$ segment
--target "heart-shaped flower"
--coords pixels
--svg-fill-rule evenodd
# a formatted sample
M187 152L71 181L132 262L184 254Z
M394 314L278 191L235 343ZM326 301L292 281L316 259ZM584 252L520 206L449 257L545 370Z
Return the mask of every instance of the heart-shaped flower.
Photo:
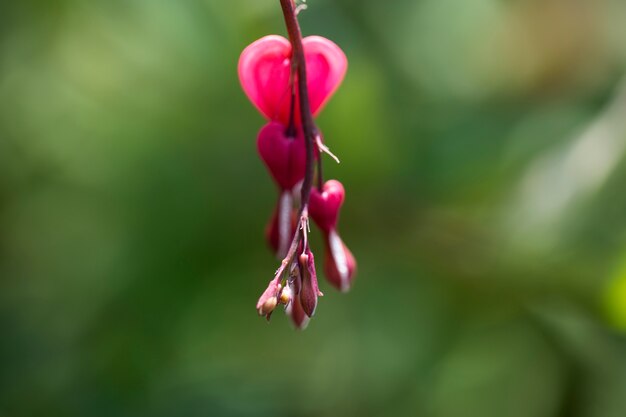
M239 62L238 69L240 81L244 91L257 109L270 120L279 121L285 125L289 124L292 97L291 78L291 43L283 37L276 35L269 35L258 40L251 44L242 52ZM345 75L347 68L347 58L341 49L333 42L320 36L310 36L303 39L303 45L307 70L307 83L310 107L314 116L318 113L340 85ZM299 96L296 90L295 119L296 124L300 125ZM296 83L297 79L292 80Z
M290 190L299 182L304 178L306 165L306 150L304 138L300 129L295 137L289 137L286 132L287 128L279 122L270 122L261 129L258 135L257 142L258 152L275 180L282 190Z
M349 291L356 272L356 262L354 257L342 240L337 231L337 226L340 210L345 198L345 191L343 186L338 180L329 180L323 186L321 192L316 189L312 189L309 202L309 213L324 235L326 246L324 269L327 280L341 291Z
M344 201L345 195L345 191L343 186L338 180L329 180L324 184L321 192L316 188L312 189L309 202L309 212L311 216L320 229L327 233L331 230L336 228L340 209Z

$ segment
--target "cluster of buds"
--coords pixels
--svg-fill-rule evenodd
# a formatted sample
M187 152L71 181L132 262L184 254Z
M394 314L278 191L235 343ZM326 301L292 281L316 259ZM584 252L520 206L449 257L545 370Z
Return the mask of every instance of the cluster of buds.
M266 238L273 251L282 262L257 304L257 312L268 319L280 303L297 328L304 329L316 310L318 297L323 295L318 287L314 256L309 245L309 215L322 232L326 245L324 269L327 280L342 292L350 288L356 269L356 263L353 256L341 239L337 231L339 212L345 196L344 186L336 180L324 182L322 176L322 154L326 153L336 159L324 144L321 134L313 120L343 81L347 68L347 60L341 49L328 39L317 36L302 38L296 15L298 10L292 0L280 0L288 30L290 41L278 35L266 36L249 45L241 54L238 70L243 90L254 105L268 121L260 130L257 140L258 152L279 190L277 206L266 229ZM317 186L314 186L314 177L317 173Z

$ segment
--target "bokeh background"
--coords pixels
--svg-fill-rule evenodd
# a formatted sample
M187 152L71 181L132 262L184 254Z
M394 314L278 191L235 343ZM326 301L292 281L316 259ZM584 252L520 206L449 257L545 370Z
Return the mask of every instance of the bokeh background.
M324 283L317 314L305 332L295 332L284 315L275 314L270 326L257 316L253 305L277 266L265 244L262 231L278 195L255 151L256 133L263 121L240 90L235 68L241 49L262 35L285 32L278 0L57 0L0 2L0 416L239 416L620 417L626 415L626 17L624 0L309 0L309 9L300 15L304 33L330 37L344 49L351 63L346 81L317 121L342 164L325 161L326 176L341 179L347 190L340 231L359 260L359 274L352 293L343 296Z

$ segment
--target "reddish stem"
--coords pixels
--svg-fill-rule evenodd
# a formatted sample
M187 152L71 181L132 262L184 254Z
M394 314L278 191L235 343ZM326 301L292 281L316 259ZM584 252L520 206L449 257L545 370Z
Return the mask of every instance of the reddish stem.
M299 226L294 235L287 254L281 263L275 274L274 279L270 285L281 280L285 271L292 262L302 239L306 245L307 241L308 217L308 205L315 173L314 148L316 141L317 130L310 107L308 94L306 65L301 30L297 19L295 6L293 0L280 0L288 33L292 47L291 63L297 75L298 80L297 87L299 95L300 113L305 141L306 153L306 161L305 174L301 191L301 200L299 214ZM287 130L288 137L293 131L293 118L295 103L295 88L292 87L292 97L290 121ZM320 189L322 185L321 156L318 166L318 178Z
M298 86L300 110L303 130L305 139L306 153L306 166L304 179L301 192L301 210L307 205L313 184L314 170L314 145L316 128L309 103L306 65L301 30L297 19L295 7L293 0L280 0L281 5L289 37L292 47L292 63L296 68L298 79Z

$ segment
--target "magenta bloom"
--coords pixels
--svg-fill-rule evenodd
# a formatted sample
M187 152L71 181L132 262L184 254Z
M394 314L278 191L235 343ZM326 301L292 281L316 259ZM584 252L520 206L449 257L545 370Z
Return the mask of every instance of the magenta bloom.
M279 189L278 203L266 230L266 237L281 263L256 305L258 313L269 320L273 312L281 304L297 329L304 329L315 313L319 297L323 295L319 289L314 257L309 245L310 217L319 225L326 243L325 272L330 283L344 292L349 288L357 268L354 258L337 233L337 222L344 195L343 186L337 181L328 181L321 192L312 188L315 174L315 159L319 164L317 169L318 181L322 182L321 153L325 152L337 159L324 144L321 133L313 120L341 84L347 69L347 59L339 47L329 40L316 35L302 39L298 31L289 30L295 50L292 58L292 44L285 38L275 35L267 36L251 44L241 54L238 69L240 81L244 91L252 103L269 122L257 134L257 151ZM281 3L287 20L297 22L294 4L286 1ZM298 83L298 74L307 79L306 88ZM300 100L308 93L309 104ZM313 147L313 153L307 154L308 146Z
M257 144L258 151L260 155L275 181L282 190L292 190L294 186L304 178L306 159L306 152L304 138L300 130L293 137L289 137L286 132L287 128L279 122L271 122L262 128L258 135Z
M290 116L292 87L290 83L291 63L291 43L286 39L277 35L269 35L258 40L247 47L241 55L238 68L240 81L244 91L252 103L267 119L280 122L285 126L289 125ZM325 38L317 36L310 36L303 39L303 44L307 69L307 81L311 110L316 116L340 85L345 75L347 68L347 58L341 49L333 42ZM296 124L300 125L299 97L296 90L295 117Z
M356 272L356 261L351 252L343 242L337 231L337 226L340 210L345 198L345 191L343 186L338 180L329 180L324 185L321 194L317 189L313 189L311 195L309 203L309 211L312 218L324 234L326 246L326 255L324 265L324 272L329 282L341 291L349 291Z
M267 240L279 259L284 255L294 230L292 226L293 210L293 198L289 195L304 178L306 162L306 149L302 130L300 129L299 94L292 95L291 72L291 45L287 39L276 35L271 35L260 39L248 46L241 54L238 70L242 87L251 101L270 122L261 129L258 135L257 146L260 155L280 190L280 196L275 212L266 229ZM347 59L339 47L329 40L318 36L304 38L305 59L307 64L307 80L311 110L317 114L343 81L347 68ZM294 127L289 127L292 111ZM292 101L296 100L292 109Z

